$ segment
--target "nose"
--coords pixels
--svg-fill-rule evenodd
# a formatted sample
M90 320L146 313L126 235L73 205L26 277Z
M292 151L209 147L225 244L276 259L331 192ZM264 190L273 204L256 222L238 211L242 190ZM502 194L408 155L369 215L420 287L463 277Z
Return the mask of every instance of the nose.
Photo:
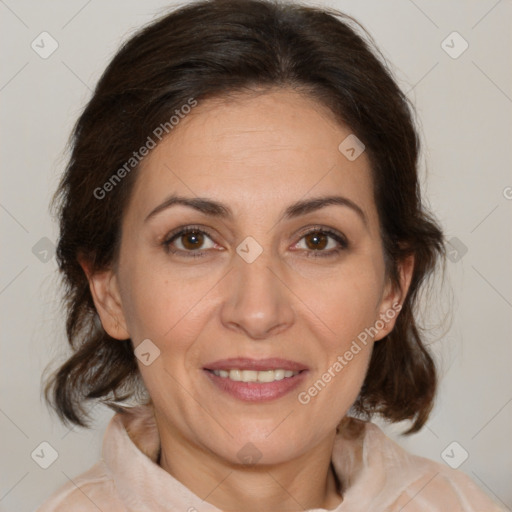
M237 254L234 256L233 269L229 272L225 286L226 294L221 311L221 321L226 328L241 332L247 337L257 340L262 340L286 330L293 324L295 313L292 306L292 293L287 285L282 266L277 261L273 261L269 250L264 250L256 259L250 263Z

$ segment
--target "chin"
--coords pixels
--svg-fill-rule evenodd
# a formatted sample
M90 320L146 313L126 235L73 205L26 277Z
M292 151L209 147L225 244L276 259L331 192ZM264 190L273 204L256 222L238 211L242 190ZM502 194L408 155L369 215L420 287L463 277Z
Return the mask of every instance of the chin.
M222 447L218 446L212 446L208 442L208 448L213 451L220 457L236 465L246 465L250 466L259 465L271 465L280 464L293 459L299 456L311 446L311 440L295 437L297 436L287 431L278 432L274 422L273 427L274 431L266 429L255 429L247 428L232 438L227 436L227 442L224 442Z

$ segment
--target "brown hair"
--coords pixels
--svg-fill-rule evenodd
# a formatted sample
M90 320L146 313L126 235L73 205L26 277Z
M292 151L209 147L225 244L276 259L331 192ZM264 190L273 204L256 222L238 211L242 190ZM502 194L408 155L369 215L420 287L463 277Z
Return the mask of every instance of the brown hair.
M66 331L73 354L46 382L45 398L63 421L89 427L85 403L96 398L118 411L114 402L122 402L144 390L130 339L121 341L111 338L100 325L85 274L77 259L84 256L93 271L107 268L115 262L119 245L121 219L136 176L137 165L106 194L96 192L127 163L159 125L168 123L170 116L193 98L197 101L268 88L284 87L302 91L325 106L363 142L372 167L375 199L381 223L381 234L389 275L398 285L398 263L411 253L416 257L412 282L393 331L385 339L375 345L368 372L353 411L369 418L375 412L392 421L413 420L408 433L418 431L428 418L436 390L436 369L424 344L413 312L421 285L444 253L442 233L422 204L417 173L419 142L409 102L396 84L382 57L357 31L362 29L353 19L335 10L263 0L202 0L180 7L144 28L124 44L108 66L74 128L71 140L71 157L54 199L60 225L57 258L65 285Z

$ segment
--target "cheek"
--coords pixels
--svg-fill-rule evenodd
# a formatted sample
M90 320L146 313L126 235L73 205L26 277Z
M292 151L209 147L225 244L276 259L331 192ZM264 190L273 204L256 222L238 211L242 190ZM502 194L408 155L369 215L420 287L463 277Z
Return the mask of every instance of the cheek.
M315 340L318 365L305 386L298 390L297 399L305 413L322 419L325 428L334 428L356 400L366 375L373 346L373 340L371 328L375 323L375 305L377 298L374 287L366 286L365 280L346 277L343 282L335 280L328 285L319 287L311 299L310 308L321 321L310 318L319 327L312 331ZM330 300L321 299L327 296ZM329 292L326 296L323 292Z
M184 270L170 265L161 266L155 265L154 261L138 261L134 259L123 267L121 279L124 285L121 291L124 312L130 335L135 344L146 338L152 339L162 350L167 341L172 339L174 350L179 346L180 340L188 340L196 338L200 330L200 317L204 316L205 299L209 291L214 285L216 280L212 272L194 275L189 269Z
M343 345L375 322L380 302L382 277L379 266L355 257L327 273L323 272L314 279L307 279L297 278L292 286L300 298L304 297L304 301L310 311L310 315L316 316L319 323L324 325L327 338L331 340L334 346L341 349Z
M315 286L305 287L305 281L296 281L299 296L308 297L305 301L307 306L303 311L309 318L309 324L314 325L312 333L318 348L324 354L316 373L302 390L303 394L299 396L299 403L311 407L327 421L338 421L340 412L346 411L357 397L366 374L373 347L373 340L376 334L374 327L378 318L377 314L380 301L383 266L370 258L354 257L329 275L315 280Z

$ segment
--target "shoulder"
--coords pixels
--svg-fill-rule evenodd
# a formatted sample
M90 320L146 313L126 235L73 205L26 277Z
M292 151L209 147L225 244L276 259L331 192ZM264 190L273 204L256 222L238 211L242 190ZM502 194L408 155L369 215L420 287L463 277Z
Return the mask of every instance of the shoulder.
M393 505L390 510L399 510L403 508L409 512L445 511L456 512L498 512L503 511L468 475L461 471L453 469L441 463L415 455L410 454L411 463L408 467L411 472L411 478L406 486L398 487L398 491L392 501Z
M416 474L416 480L405 488L400 490L390 510L399 510L403 508L409 512L445 511L456 512L505 512L502 508L495 502L467 475L461 471L452 469L434 461L430 461L430 467L425 471Z
M104 462L101 460L80 476L69 478L68 482L54 492L35 512L96 512L99 510L107 510L110 512L124 512L125 509L117 497L117 493L114 482Z
M503 511L470 477L460 470L455 470L444 464L410 453L384 433L376 424L368 422L358 422L360 434L349 443L352 447L356 439L360 455L351 459L359 459L359 465L351 465L358 470L354 478L353 495L354 501L360 502L366 501L365 511L392 512L403 510L409 512L482 512L498 512Z
M372 442L378 445L384 457L382 462L387 472L389 481L394 483L396 490L394 497L390 496L392 504L389 511L405 509L409 512L446 511L455 512L498 512L503 510L463 471L454 469L442 463L410 453L390 438L376 425L369 422L366 427L366 434Z

